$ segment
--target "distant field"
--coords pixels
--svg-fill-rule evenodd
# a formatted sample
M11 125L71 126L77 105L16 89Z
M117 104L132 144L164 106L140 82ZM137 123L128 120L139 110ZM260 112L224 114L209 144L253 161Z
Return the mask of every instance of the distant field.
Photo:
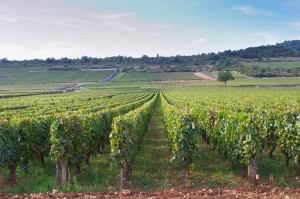
M18 91L8 92L4 92L0 91L0 99L13 98L18 97L22 97L38 95L55 94L60 94L64 92L60 91L44 91L38 90L40 91L35 91L31 90L33 91Z
M264 78L260 79L256 78L240 78L231 82L231 84L237 84L242 86L251 85L300 85L300 78Z
M232 71L232 76L233 74L234 78L248 78L248 76L242 74L235 71Z
M233 81L230 81L226 84L230 87L231 86L288 86L295 85L300 86L300 78L267 78L263 79L253 78L237 78ZM159 84L165 86L191 86L195 87L200 86L224 86L224 83L218 81L208 80L202 80L198 82L191 82L193 81L187 82L165 82L167 83L161 82L157 83L157 85Z
M247 67L257 67L262 68L279 69L294 69L298 67L300 68L300 62L253 62L249 63L242 63Z
M175 73L128 73L116 79L115 81L122 82L144 81L168 81L187 80L198 80L202 79L192 73L186 72L177 72Z
M66 84L60 84L51 83L47 84L22 84L4 85L0 85L0 92L8 91L12 91L29 90L52 90L64 88L73 84L64 83Z
M0 87L0 92L11 91L32 91L34 92L38 90L42 91L60 89L66 88L73 83L78 81L81 82L98 81L98 79L103 79L110 76L114 71L83 71L85 72L77 71L43 71L42 68L25 68L7 69L0 68ZM224 83L212 80L204 80L192 73L120 73L115 76L115 80L107 84L93 84L86 86L89 88L100 88L129 87L175 87L190 86L194 87L211 86L219 86L223 87ZM235 77L235 81L229 81L228 86L291 86L295 85L300 86L300 78L268 78L262 79L254 78L250 78L239 73L232 71L233 76ZM217 71L212 73L208 73L205 75L216 76ZM39 70L44 72L29 72L27 71ZM55 82L66 82L64 83L53 83Z
M0 68L0 84L25 84L46 83L66 82L67 83L81 81L79 82L90 81L98 81L106 78L110 76L114 71L110 70L100 71L60 71L49 71L40 67L28 67L24 68Z
M247 78L249 77L245 75L237 72L235 71L231 71L231 72L233 76L233 77L237 79L238 78ZM218 71L215 71L210 74L214 74L212 75L215 76L217 79L218 73Z
M155 81L151 82L143 81L136 82L132 81L124 82L126 81L114 81L108 84L100 84L88 85L88 88L94 88L92 89L101 88L109 89L107 88L136 87L173 87L211 87L215 86L220 87L224 87L224 83L214 80L200 80L198 81ZM233 81L230 81L227 83L228 87L236 87L240 86L245 87L250 86L248 87L254 86L252 87L261 86L283 86L281 87L290 86L300 86L300 78L267 78L263 79L242 77L237 78Z

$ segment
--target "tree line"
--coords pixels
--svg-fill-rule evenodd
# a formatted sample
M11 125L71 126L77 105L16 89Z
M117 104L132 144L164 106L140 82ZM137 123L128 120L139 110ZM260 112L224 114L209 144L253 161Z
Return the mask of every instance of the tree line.
M291 41L287 41L273 45L254 47L238 50L227 50L223 52L213 53L205 53L194 55L179 55L166 57L158 54L156 56L152 57L145 55L138 58L123 56L122 55L102 58L84 56L72 59L65 57L58 59L51 57L44 60L42 59L24 60L20 61L14 60L9 60L6 58L0 59L0 67L28 67L41 66L48 67L49 70L78 70L78 68L117 68L124 72L134 72L138 71L143 72L188 72L201 71L232 70L236 70L245 74L258 77L271 76L298 76L298 70L294 71L276 71L268 70L267 73L259 70L246 68L240 61L244 59L251 60L261 61L265 58L284 57L300 57L300 40L295 40Z

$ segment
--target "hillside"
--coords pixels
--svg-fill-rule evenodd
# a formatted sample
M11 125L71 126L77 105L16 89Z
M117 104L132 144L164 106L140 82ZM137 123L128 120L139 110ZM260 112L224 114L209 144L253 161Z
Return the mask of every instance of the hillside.
M59 59L49 58L45 60L36 59L32 60L15 61L4 58L0 60L0 67L12 68L29 67L42 67L50 71L76 71L87 68L90 69L95 69L99 68L103 69L114 68L120 69L121 72L186 72L209 71L207 72L222 70L235 70L246 75L256 77L299 77L300 63L300 40L295 40L291 41L286 41L273 45L251 47L239 50L227 50L223 52L192 55L189 56L181 55L166 57L158 55L155 57L149 57L145 55L139 58L120 56L101 58L94 58L85 56L75 59L63 58ZM286 67L286 64L274 64L279 67L273 67L272 63L277 63L288 62L294 62L295 68ZM269 63L271 67L265 67L261 68L259 63L265 63L265 62ZM249 65L244 63L253 63L250 68Z

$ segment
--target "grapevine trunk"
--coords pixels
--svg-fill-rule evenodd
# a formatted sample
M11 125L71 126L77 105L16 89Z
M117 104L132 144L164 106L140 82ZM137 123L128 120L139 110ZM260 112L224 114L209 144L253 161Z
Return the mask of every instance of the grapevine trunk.
M248 177L250 181L254 182L256 181L257 167L257 162L255 158L251 158L248 164Z
M67 182L67 166L66 162L63 162L61 166L62 168L62 185L65 185Z
M272 159L274 159L273 152L274 152L276 148L276 144L275 146L274 144L269 152L269 157Z
M3 170L4 169L0 168L0 189L4 187L4 179Z
M121 170L120 179L120 190L125 189L126 189L126 185L128 172L128 168L126 166L122 166Z
M188 171L183 171L183 176L182 177L186 188L190 187L190 182L188 178Z
M243 178L247 178L247 166L243 164L241 168L241 174Z
M61 189L61 174L60 176L61 170L61 164L57 162L56 165L56 187L59 189Z

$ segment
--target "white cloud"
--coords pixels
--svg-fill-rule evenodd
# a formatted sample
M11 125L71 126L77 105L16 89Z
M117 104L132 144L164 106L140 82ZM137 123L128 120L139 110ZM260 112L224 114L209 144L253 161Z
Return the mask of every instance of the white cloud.
M253 7L254 6L244 5L235 5L230 8L233 10L234 10L244 13L242 14L251 15L257 15L272 16L273 14L271 12L257 8Z
M19 17L15 15L5 14L1 13L0 16L0 20L6 21L9 22L17 22L21 19Z
M190 44L194 46L199 45L200 45L206 42L206 39L204 38L199 38L195 40L190 43Z
M61 42L51 42L46 46L40 49L42 50L38 51L40 52L32 51L33 54L39 54L40 57L67 57L71 55L78 54L79 54L83 55L85 50L83 47L79 47L72 44L73 43Z
M74 57L75 54L78 58L86 53L86 49L82 47L75 46L75 45L71 43L61 42L51 42L46 45L38 49L36 49L30 48L24 45L0 45L0 55L6 55L3 57L7 57L10 59L20 59L20 54L28 59L41 58L54 57L58 58L65 57Z
M28 49L23 45L5 45L1 44L0 47L0 54L1 58L5 58L4 57L11 59L19 59L18 55L23 54L25 58L28 54Z
M25 11L25 9L21 9L18 7L13 8L15 9L4 7L0 7L0 21L12 22L16 23L33 22L47 22L48 26L50 24L58 26L64 26L70 28L85 26L94 26L105 25L119 31L133 31L134 29L131 25L133 20L127 19L135 14L131 12L104 12L100 13L94 12L86 12L83 10L65 7L57 9L56 7L51 9L44 7L37 9L32 8L32 11L30 12Z
M91 15L95 17L95 18L102 19L120 19L135 15L134 13L130 12L123 12L125 13L119 12L105 12L103 13L95 14Z
M68 57L80 57L84 55L95 57L101 57L119 55L139 57L145 54L150 56L154 56L158 53L162 55L191 54L223 50L235 47L235 49L249 46L254 43L259 45L264 41L276 41L276 35L272 33L258 33L254 36L241 29L236 35L231 34L225 35L226 31L222 31L223 27L217 29L214 24L206 28L205 26L198 28L199 24L206 25L200 21L190 24L190 29L181 23L172 24L172 21L163 21L153 18L147 18L137 10L131 9L136 12L120 12L115 9L99 11L105 7L93 8L81 4L71 3L71 1L51 0L28 0L24 1L18 0L0 0L0 27L5 27L0 29L0 57L6 57L10 59L25 59L55 57L55 58ZM250 6L250 9L244 8L244 12L254 15L261 14L262 10L257 10ZM180 0L183 7L186 0ZM214 0L204 0L209 3ZM232 27L234 34L236 27ZM197 2L200 0L192 0L191 1ZM253 27L254 32L257 30ZM214 38L212 42L210 38Z
M160 23L151 23L140 20L138 16L132 12L97 12L66 4L58 0L27 0L26 3L18 0L5 1L5 5L0 4L0 27L7 27L0 30L0 56L10 59L28 59L54 57L56 58L67 57L80 57L84 55L98 57L112 56L117 55L136 56L140 56L144 54L153 55L165 52L169 45L166 43L171 36L170 31L174 29L171 25ZM168 50L176 51L177 48L172 47Z

